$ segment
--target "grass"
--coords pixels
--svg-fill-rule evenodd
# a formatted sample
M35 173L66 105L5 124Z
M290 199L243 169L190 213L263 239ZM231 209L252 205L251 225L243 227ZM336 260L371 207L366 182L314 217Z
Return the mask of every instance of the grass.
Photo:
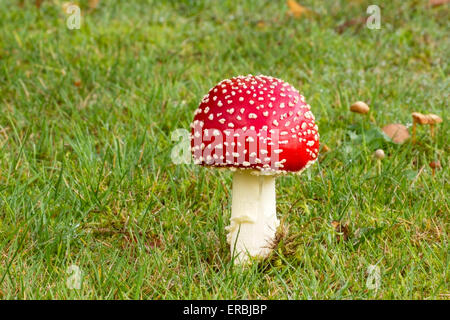
M0 298L11 299L449 299L449 192L448 99L449 77L448 5L431 9L421 1L381 1L381 30L350 26L341 35L334 28L353 18L366 15L366 8L374 1L300 1L318 14L311 17L295 19L286 15L287 7L285 1L122 1L102 0L97 10L87 11L87 1L81 1L82 19L81 30L68 30L60 0L46 0L39 10L30 2L5 0L0 5ZM188 128L201 97L217 82L237 74L269 74L290 82L305 95L317 119L322 142L332 149L321 155L320 162L301 175L277 178L277 210L285 231L273 256L244 270L232 267L224 229L229 222L231 174L188 165L176 165L171 162L171 133L178 128ZM377 128L389 123L410 124L412 111L438 114L446 121L439 125L435 141L431 140L426 127L418 127L418 144L394 145L382 137ZM369 101L374 122L349 112L347 107L356 100ZM69 289L66 283L72 263L81 269L83 282L80 290ZM381 281L378 291L366 286L370 264L379 266ZM380 146L386 153L379 175L372 154ZM443 167L433 178L428 162L439 158ZM345 241L331 224L333 220L345 227Z

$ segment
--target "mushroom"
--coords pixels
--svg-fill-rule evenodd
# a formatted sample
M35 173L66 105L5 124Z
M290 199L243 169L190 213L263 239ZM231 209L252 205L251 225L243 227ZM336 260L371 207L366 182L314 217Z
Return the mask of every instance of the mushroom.
M424 115L422 113L416 112L414 112L411 114L413 119L412 132L412 143L415 143L416 141L416 125L418 124L425 125L423 124L428 124L428 118Z
M381 174L381 159L382 161L385 157L385 155L384 150L380 149L378 149L374 152L374 156L377 160L378 174Z
M425 115L421 113L415 112L412 113L413 122L412 133L413 139L412 139L414 144L416 142L415 141L416 124L420 124L422 125L426 124L430 125L430 132L431 138L434 138L434 125L442 122L444 120L438 116L434 114L429 114Z
M350 106L350 111L361 114L367 114L370 110L369 106L364 102L362 101L357 101ZM370 121L375 122L376 122L373 116L371 114L370 116Z
M381 149L377 149L374 153L375 158L379 160L380 160L384 159L385 155L384 151Z
M358 101L354 103L350 106L350 111L361 114L365 114L369 112L370 108L369 107L366 103L361 101Z
M191 149L195 164L233 170L231 213L230 225L226 228L228 232L227 239L233 257L237 263L245 263L252 257L267 257L272 250L279 221L276 215L276 206L275 177L292 172L300 173L317 160L319 149L319 134L310 107L296 89L286 82L276 78L262 75L257 76L249 75L235 77L221 81L205 95L196 111L191 128Z
M330 147L328 145L324 144L322 144L322 152L325 153L329 152L330 151Z
M430 125L430 132L431 138L434 138L434 125L440 123L442 123L443 120L438 115L432 114L428 114L427 116L426 114L428 124Z
M429 163L430 168L431 166L432 172L432 176L436 175L435 174L435 170L437 169L438 171L441 167L440 161L433 161Z
M400 144L402 143L410 137L407 127L401 124L389 124L383 127L382 130L394 143Z

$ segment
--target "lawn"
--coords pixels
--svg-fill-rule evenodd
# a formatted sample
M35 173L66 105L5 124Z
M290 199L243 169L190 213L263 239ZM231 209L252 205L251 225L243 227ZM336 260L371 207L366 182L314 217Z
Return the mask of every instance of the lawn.
M68 30L61 0L45 0L39 10L32 1L4 0L0 2L0 299L449 299L449 174L448 115L450 45L448 35L449 5L430 8L425 1L302 0L298 2L315 12L297 18L290 15L285 1L123 1L101 0L96 10L89 10L87 1L80 1L82 17L80 29ZM319 161L300 176L290 175L277 178L277 211L282 224L279 243L272 257L243 269L232 265L225 229L230 217L231 173L171 161L171 150L179 141L172 141L172 133L179 128L188 128L202 96L221 79L248 73L273 75L291 83L307 98L318 123L322 148ZM412 124L411 112L435 113L444 119L432 140L426 125L417 128L417 143L393 144L378 129L389 123ZM359 17L367 17L366 8L377 3L381 10L381 29L370 29L361 24L344 23ZM370 116L351 113L348 106L359 99L370 104ZM381 147L387 155L378 166L372 152ZM433 175L428 163L438 159L443 167ZM82 281L80 288L71 281L80 274Z

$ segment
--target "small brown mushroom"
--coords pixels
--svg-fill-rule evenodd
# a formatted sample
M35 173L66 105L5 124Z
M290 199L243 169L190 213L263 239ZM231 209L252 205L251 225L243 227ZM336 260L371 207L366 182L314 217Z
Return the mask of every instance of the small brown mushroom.
M430 134L433 139L434 137L434 125L443 122L442 118L434 114L428 114L427 116L426 114L427 120L427 122L430 126Z
M441 166L440 161L436 160L438 161L433 161L429 163L430 168L431 166L432 172L432 176L436 175L435 174L435 170L437 170L441 169Z
M430 125L430 134L433 139L434 137L434 128L435 124L441 123L443 120L438 116L434 114L429 114L425 115L421 113L417 112L413 112L412 115L413 120L412 133L412 138L414 144L415 142L416 128L416 124L420 124L422 125L426 124Z
M366 103L361 101L358 101L354 103L350 106L350 111L361 114L365 114L369 112L370 108L369 107Z
M384 150L380 149L377 149L374 153L375 158L379 160L381 160L385 158L385 155Z
M374 156L377 160L378 174L381 174L381 159L382 161L385 157L385 155L384 150L380 149L378 149L374 152Z
M421 113L417 112L414 112L410 115L412 115L413 121L417 123L422 125L424 124L428 124L428 117L425 115Z
M416 125L418 124L425 125L423 124L428 124L428 118L424 115L422 113L416 112L414 112L411 114L413 119L412 132L412 143L415 143L416 141Z
M323 144L322 147L322 152L325 153L329 151L330 151L330 147L329 147L325 144Z
M383 127L382 130L394 143L400 144L402 143L410 137L408 130L404 125L396 123L397 124L389 124Z

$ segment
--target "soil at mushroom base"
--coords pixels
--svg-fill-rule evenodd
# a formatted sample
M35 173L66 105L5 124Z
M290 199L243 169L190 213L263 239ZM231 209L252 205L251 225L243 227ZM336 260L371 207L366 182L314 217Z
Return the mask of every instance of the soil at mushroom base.
M274 239L279 222L276 216L275 176L292 172L299 173L317 160L319 148L319 139L318 128L308 105L298 91L286 82L272 77L247 75L224 80L212 88L204 97L195 113L192 129L191 144L194 162L198 164L213 167L227 168L236 171L233 176L232 211L230 226L227 228L230 247L238 262L245 262L249 256L267 256L270 252L270 246Z

